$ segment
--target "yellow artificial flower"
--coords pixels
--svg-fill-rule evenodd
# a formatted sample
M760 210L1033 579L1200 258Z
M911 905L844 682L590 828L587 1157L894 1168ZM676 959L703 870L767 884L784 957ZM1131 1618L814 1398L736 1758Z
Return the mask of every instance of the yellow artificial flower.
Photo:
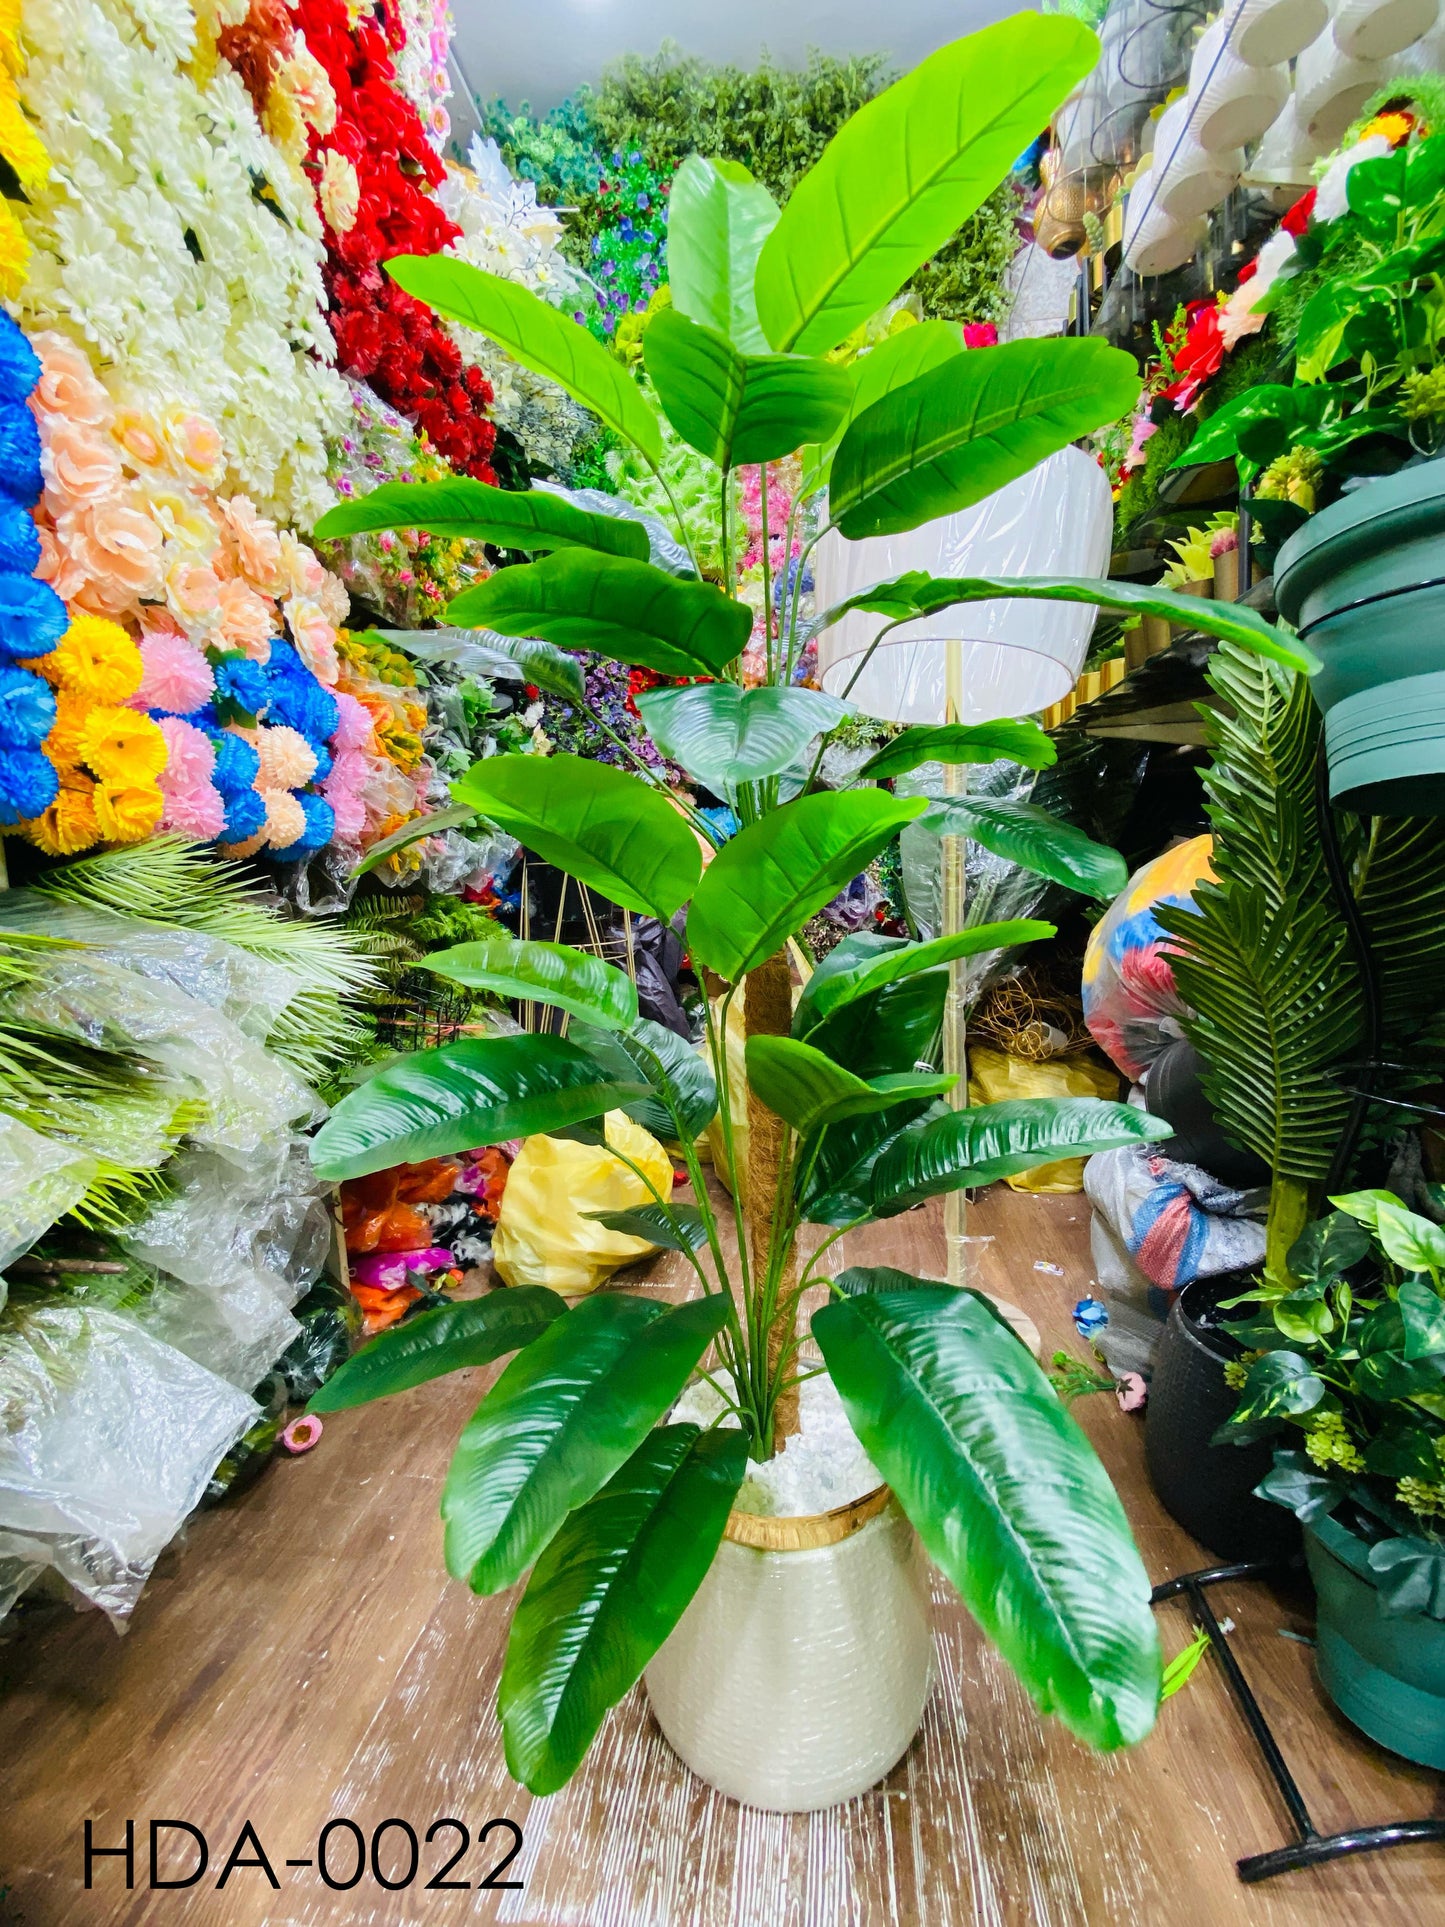
M83 727L92 707L85 699L61 689L57 697L56 718L43 744L44 751L57 767L73 766L81 760L80 740Z
M137 644L120 625L100 616L77 614L53 651L26 664L55 686L91 704L121 704L139 688L144 668Z
M0 200L0 297L11 299L18 295L28 278L31 252L30 244L8 201Z
M0 60L11 74L17 75L23 71L26 60L19 47L19 37L21 29L21 0L0 0Z
M1405 141L1417 125L1416 116L1404 110L1393 110L1376 115L1360 132L1358 139L1363 140L1378 135L1384 135L1390 142L1392 147L1397 147Z
M80 731L80 758L103 782L125 788L142 787L153 783L167 765L167 743L161 730L149 716L127 708L101 706L91 709Z
M64 856L76 854L88 848L97 841L100 833L94 803L94 786L74 772L63 772L62 786L55 800L41 816L22 825L28 838L49 856Z
M12 168L25 195L30 198L36 198L49 180L50 158L42 141L20 106L14 78L7 64L0 64L0 153Z
M163 799L158 787L101 783L94 790L95 815L101 836L108 842L131 843L143 840L157 828L163 811Z

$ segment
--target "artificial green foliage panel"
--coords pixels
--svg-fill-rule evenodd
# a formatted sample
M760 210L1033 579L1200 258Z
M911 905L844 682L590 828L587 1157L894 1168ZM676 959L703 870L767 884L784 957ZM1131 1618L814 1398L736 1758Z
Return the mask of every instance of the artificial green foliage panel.
M497 343L533 372L557 381L568 394L641 451L654 466L662 459L662 444L656 420L624 366L584 329L529 290L450 256L394 256L383 264L387 273L407 292L439 314L472 327Z
M673 177L668 207L668 269L673 307L681 314L716 331L744 354L767 354L770 347L758 321L754 285L757 257L780 212L771 194L739 162L690 155Z
M854 386L848 370L808 356L741 353L721 332L690 320L677 311L664 309L651 323L643 340L646 365L667 418L684 440L722 468L757 464L789 454L802 444L831 437L848 408Z
M406 1390L455 1370L478 1366L528 1345L568 1310L564 1299L543 1286L521 1286L423 1312L387 1329L367 1342L329 1378L307 1405L308 1412L331 1413Z
M806 796L745 828L722 849L705 872L693 898L687 925L688 939L694 958L733 982L772 955L786 939L858 873L901 827L926 809L926 799L896 799L874 789Z
M1134 358L1096 338L1022 341L970 351L946 361L884 397L851 421L833 460L829 497L832 520L849 539L907 531L937 517L965 508L1018 478L1080 437L1127 412L1137 399L1139 378Z
M609 766L568 755L542 757L511 755L483 759L453 785L453 794L546 859L623 907L659 916L665 923L693 893L702 867L697 842L679 814L656 789Z
M761 325L775 348L828 351L880 309L984 201L1099 56L1095 35L1068 17L1019 14L940 49L856 114L836 135L815 167L799 182L759 258L756 288Z
M450 621L516 636L535 636L565 649L588 649L671 676L717 675L743 651L751 632L751 610L707 584L673 577L645 562L576 549L559 552L528 565L504 569L462 591L447 607Z
M481 1594L504 1590L529 1569L572 1509L586 1503L625 1462L672 1403L724 1322L729 1302L721 1292L672 1307L624 1293L601 1293L584 1300L511 1362L462 1432L441 1497L448 1570Z
M1093 1747L1111 1749L1143 1740L1153 1726L1161 1688L1161 1657L1149 1602L1150 1587L1120 1502L1096 1454L1025 1347L977 1293L921 1284L905 1291L855 1294L816 1313L811 1325L854 1429L938 1564L1039 1705Z
M537 1034L481 1039L463 1039L399 1059L344 1096L311 1143L312 1165L321 1178L338 1182L407 1162L419 1162L480 1144L492 1144L572 1125L647 1094L640 1078L629 1084L612 1079L593 1058L565 1038Z
M729 681L653 689L640 693L634 701L657 749L715 792L746 781L758 780L787 770L817 736L832 729L850 713L847 705L819 690L765 686L745 689Z
M467 943L432 952L418 961L421 967L466 987L493 992L514 999L553 1006L585 1021L613 1029L628 1029L638 1021L637 989L626 973L598 957L564 944L541 941L517 941L500 934L496 938Z
M556 1791L576 1770L608 1710L628 1691L680 1618L712 1562L746 1467L746 1442L741 1430L701 1432L695 1425L667 1425L651 1433L595 1497L571 1514L539 1559L513 1620L498 1695L509 1772L539 1796Z
M386 482L364 496L337 504L320 518L311 534L315 540L337 539L374 531L417 528L436 534L535 552L578 546L645 560L649 553L646 529L628 518L603 515L579 509L562 497L542 490L513 491L493 487L465 475L429 482Z
M872 1178L872 1207L878 1216L890 1216L927 1198L952 1190L983 1185L1055 1160L1146 1144L1171 1136L1167 1122L1127 1104L1077 1097L1073 1099L1014 1099L955 1112L918 1126L902 1136L875 1165Z

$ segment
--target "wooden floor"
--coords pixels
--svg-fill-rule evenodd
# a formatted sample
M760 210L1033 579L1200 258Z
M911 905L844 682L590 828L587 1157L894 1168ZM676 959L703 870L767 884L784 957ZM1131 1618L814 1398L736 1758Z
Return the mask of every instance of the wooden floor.
M583 1770L562 1794L536 1802L508 1781L492 1709L509 1601L478 1601L443 1577L436 1499L451 1441L480 1390L472 1373L327 1422L323 1444L307 1458L279 1463L241 1500L200 1520L154 1578L124 1639L95 1615L67 1620L5 1652L0 1701L0 1920L30 1927L317 1927L493 1921L547 1927L947 1927L978 1922L1093 1927L1112 1922L1327 1927L1445 1920L1445 1848L1413 1847L1241 1888L1233 1861L1282 1842L1285 1821L1210 1660L1163 1710L1155 1735L1127 1757L1095 1758L1035 1713L953 1599L938 1591L940 1680L919 1738L885 1785L826 1815L783 1819L739 1808L698 1784L667 1750L638 1690L613 1716ZM1240 1586L1214 1595L1322 1828L1445 1811L1439 1777L1395 1763L1331 1714L1312 1675L1307 1603ZM1083 1199L1017 1197L998 1188L970 1212L981 1283L1032 1313L1046 1344L1081 1351L1067 1313L1091 1283ZM351 1891L328 1891L308 1860L327 1820L353 1818L367 1833L392 1816L425 1830L441 1817L513 1819L525 1838L506 1892L423 1891L460 1839L441 1828L411 1889L388 1893L367 1873ZM1207 1562L1155 1503L1143 1475L1141 1426L1105 1395L1074 1407L1116 1478L1155 1580ZM189 1890L146 1892L146 1823L189 1819L210 1841L211 1870ZM936 1272L942 1256L940 1217L931 1208L853 1239L848 1258ZM93 1892L82 1889L83 1822L93 1819L97 1844L116 1845L136 1820L137 1890L126 1893L121 1861L98 1861ZM278 1892L257 1866L239 1866L219 1892L217 1874L248 1819L277 1870ZM450 1876L477 1882L511 1842L498 1828ZM353 1836L332 1828L329 1869L345 1880L355 1864ZM1166 1656L1187 1643L1186 1609L1160 1611ZM381 1873L405 1872L404 1834L393 1828L382 1839ZM179 1852L160 1872L189 1871Z

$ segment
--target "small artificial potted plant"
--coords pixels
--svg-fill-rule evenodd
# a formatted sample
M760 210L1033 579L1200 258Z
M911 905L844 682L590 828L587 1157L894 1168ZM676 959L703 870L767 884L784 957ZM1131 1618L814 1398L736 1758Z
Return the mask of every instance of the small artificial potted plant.
M1421 139L1417 132L1391 153L1356 160L1348 169L1346 210L1333 221L1312 224L1297 241L1296 260L1318 283L1298 317L1292 382L1253 386L1207 419L1175 467L1237 456L1242 484L1256 483L1250 511L1277 552L1274 589L1280 613L1322 654L1323 667L1311 686L1325 716L1331 795L1339 804L1368 814L1413 815L1445 810L1445 658L1439 643L1445 604L1437 557L1445 523L1445 467L1438 462L1445 425L1445 332L1439 318L1440 270L1445 264L1445 132ZM1274 281L1260 305L1276 308L1291 281Z
M1302 1435L1302 1450L1282 1444L1258 1493L1299 1515L1318 1600L1317 1664L1321 1681L1341 1711L1372 1738L1414 1762L1445 1769L1445 1257L1445 1229L1410 1211L1391 1192L1371 1190L1333 1198L1336 1211L1312 1223L1289 1252L1290 1279L1261 1283L1235 1305L1249 1314L1228 1327L1248 1350L1229 1370L1241 1400L1222 1433L1231 1440Z
M878 783L930 760L1052 762L1053 745L1027 720L904 730L838 793L818 788L823 742L848 705L797 685L802 567L763 599L764 682L745 687L740 662L754 614L737 596L731 476L796 451L845 538L900 532L979 500L1125 408L1138 388L1133 361L1098 340L1029 341L965 351L959 331L928 323L891 335L849 369L827 359L956 229L1098 57L1095 37L1070 18L1018 15L939 51L847 123L781 211L742 168L693 158L677 174L668 218L672 300L646 327L643 381L529 292L447 257L392 259L386 271L439 312L478 328L595 412L656 466L661 440L653 405L718 468L723 583L653 562L646 528L540 490L509 494L472 481L384 486L322 519L320 535L419 525L539 555L466 590L448 609L542 688L585 702L575 649L594 649L672 680L636 700L662 755L731 803L741 827L731 840L619 741L627 771L569 756L490 757L454 784L458 818L479 815L617 904L669 921L687 904L686 944L712 986L704 1055L640 1016L625 974L566 945L504 941L431 955L428 968L567 1013L569 1033L463 1040L390 1064L342 1101L313 1144L315 1168L332 1179L535 1132L604 1132L607 1113L624 1109L677 1144L692 1198L657 1196L616 1225L684 1254L699 1292L680 1306L612 1290L571 1307L545 1289L514 1290L428 1312L367 1345L312 1403L330 1411L516 1352L462 1434L443 1494L448 1569L483 1594L529 1578L512 1622L498 1700L511 1771L537 1793L569 1779L606 1713L644 1671L669 1738L716 1784L757 1803L800 1809L862 1791L900 1756L921 1714L932 1651L913 1530L1042 1706L1101 1748L1139 1740L1154 1719L1160 1670L1146 1579L1109 1480L1037 1365L983 1297L884 1268L829 1275L827 1256L847 1230L1038 1163L1159 1136L1168 1128L1128 1105L1038 1099L956 1111L933 1064L950 973L966 955L1049 934L1044 924L987 925L920 945L872 934L849 938L820 963L793 1009L785 943L917 815L1076 888L1106 896L1124 882L1120 859L1029 804L894 797ZM872 1484L841 1538L781 1552L748 1537L736 1506L824 1389L866 1454ZM821 614L818 629L863 606L899 626L952 603L1004 595L1089 602L1176 619L1196 606L1157 588L1064 579L936 579L915 572ZM811 1561L814 1620L732 1588L733 1556ZM1309 653L1251 611L1209 605L1208 627L1280 662L1309 667ZM743 1172L724 1042L735 1005L745 1014L749 1153ZM698 1138L716 1117L712 1142L732 1197L719 1211L703 1177ZM811 1286L828 1288L807 1355L798 1307ZM788 1732L811 1735L780 1776L767 1770ZM715 1403L672 1414L691 1381ZM889 1693L870 1691L906 1645ZM850 1544L881 1540L845 1574ZM749 1650L739 1615L762 1621Z

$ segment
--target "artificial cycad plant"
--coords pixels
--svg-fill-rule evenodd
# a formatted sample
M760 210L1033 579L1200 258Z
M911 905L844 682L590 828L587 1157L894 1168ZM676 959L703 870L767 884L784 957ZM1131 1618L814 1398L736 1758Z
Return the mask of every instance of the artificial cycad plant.
M582 508L555 491L501 492L471 481L385 486L324 518L319 535L418 525L533 553L455 599L449 621L480 630L539 687L581 704L580 648L676 679L637 698L658 750L733 804L741 827L727 842L654 775L564 756L487 758L454 785L456 801L621 907L671 922L686 905L686 946L713 991L703 1053L642 1017L626 974L567 945L497 940L431 956L444 976L566 1012L568 1032L460 1040L388 1066L340 1103L313 1146L317 1169L332 1179L536 1132L601 1134L608 1111L624 1110L677 1145L691 1188L606 1220L687 1257L698 1295L676 1307L617 1290L568 1306L545 1288L516 1289L422 1314L364 1348L313 1403L332 1410L516 1352L462 1433L443 1494L448 1569L485 1594L530 1576L513 1621L499 1700L511 1771L538 1793L561 1786L705 1578L747 1465L776 1449L805 1371L798 1305L811 1286L830 1288L810 1331L858 1437L935 1559L1039 1703L1093 1745L1115 1748L1149 1731L1161 1672L1143 1569L1104 1469L1027 1351L983 1296L889 1269L830 1272L829 1255L846 1232L953 1189L1163 1134L1143 1111L1097 1100L1027 1101L956 1110L934 1065L950 967L958 958L1052 935L1037 921L982 926L922 944L871 933L847 938L815 968L794 1009L785 944L909 822L922 815L1100 897L1123 884L1121 861L1033 807L902 799L877 782L922 760L1053 762L1053 745L1032 721L903 732L846 791L818 789L819 741L847 712L846 702L793 683L803 637L796 579L764 597L766 680L746 687L739 664L754 618L735 592L729 473L797 452L844 538L898 532L974 503L1133 404L1139 379L1131 358L1095 339L1036 340L971 351L942 323L903 330L845 369L827 353L886 303L983 200L1097 58L1095 37L1069 17L1019 15L941 49L847 123L783 209L737 165L691 159L678 174L669 223L673 308L648 326L644 355L651 388L674 430L718 464L723 583L657 565L643 524ZM646 390L585 331L515 285L441 256L385 264L405 289L556 381L656 465L662 440ZM1302 666L1306 652L1254 613L1091 580L934 580L914 573L852 600L895 627L950 603L1008 595L1086 601L1200 620L1267 655ZM667 1420L683 1388L701 1371L723 1395L725 1423L708 1431ZM728 1014L740 1001L746 1033L746 1100L725 1075ZM720 1211L704 1177L698 1142L707 1127L733 1197ZM747 1103L747 1168L736 1150Z

